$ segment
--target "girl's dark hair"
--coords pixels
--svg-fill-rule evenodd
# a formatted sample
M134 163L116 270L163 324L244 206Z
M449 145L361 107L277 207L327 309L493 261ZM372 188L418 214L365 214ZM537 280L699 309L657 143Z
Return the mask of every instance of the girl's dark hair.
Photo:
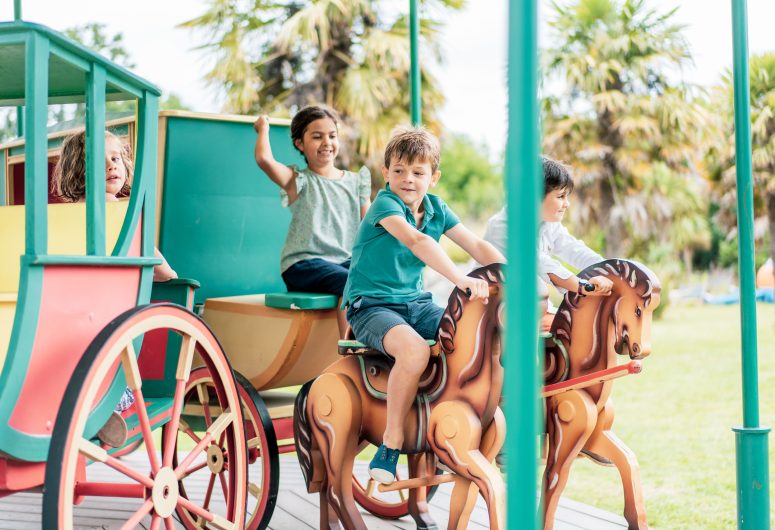
M321 106L307 106L296 113L291 122L291 136L293 145L298 151L304 153L296 145L296 141L302 141L305 132L308 126L313 122L319 119L327 118L331 119L338 129L339 119L335 111L327 107Z
M558 161L548 157L541 156L544 179L544 196L548 195L551 191L559 189L566 189L569 193L573 191L574 183L567 166Z
M86 195L86 157L85 132L83 131L67 137L63 142L60 156L53 173L52 190L55 195L67 202L77 202ZM127 172L127 178L122 188L116 196L123 197L129 196L134 167L128 151L128 146L122 143L121 157ZM104 131L106 140L114 139L120 142L119 138L108 131Z

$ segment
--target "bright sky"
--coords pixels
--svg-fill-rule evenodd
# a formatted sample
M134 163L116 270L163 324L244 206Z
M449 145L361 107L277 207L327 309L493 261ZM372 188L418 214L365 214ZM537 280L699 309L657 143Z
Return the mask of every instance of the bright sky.
M136 66L135 71L167 92L174 92L196 111L219 112L220 104L214 91L206 87L202 79L207 68L200 52L192 48L201 43L189 31L174 28L177 24L201 14L206 4L204 0L135 0L131 2L114 2L102 0L23 0L23 19L44 24L58 30L91 21L105 23L109 31L124 33L126 45ZM468 0L468 8L449 17L444 39L445 63L437 71L448 100L441 118L448 130L467 133L476 140L486 142L493 153L499 151L504 143L506 94L506 0ZM686 33L696 64L685 73L689 81L707 85L716 82L724 69L730 67L732 58L730 1L682 0L675 20L687 26ZM770 0L749 0L749 46L752 53L775 50L772 22L775 18L775 4ZM0 4L0 20L12 20L14 4L9 0ZM648 0L649 5L667 10L679 3L674 0ZM401 0L391 0L391 7L400 8ZM540 16L544 19L548 3L544 3Z

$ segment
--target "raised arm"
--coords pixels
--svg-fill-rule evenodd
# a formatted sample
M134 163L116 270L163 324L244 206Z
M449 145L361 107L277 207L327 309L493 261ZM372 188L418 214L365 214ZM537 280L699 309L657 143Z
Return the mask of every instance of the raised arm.
M452 261L434 239L422 233L408 223L404 217L391 215L382 219L380 223L391 235L403 243L416 257L448 279L462 291L471 290L471 299L482 299L486 302L489 295L489 288L487 282L469 277L461 273Z
M283 164L275 160L273 156L269 139L269 123L267 115L262 115L254 122L254 128L257 134L257 138L254 151L255 159L258 165L269 177L274 182L284 190L288 195L288 199L289 203L294 202L297 197L297 192L295 182L295 174L294 170Z
M464 250L479 263L483 265L488 265L494 263L505 263L505 257L490 243L478 237L465 227L462 223L458 223L447 231L445 235Z

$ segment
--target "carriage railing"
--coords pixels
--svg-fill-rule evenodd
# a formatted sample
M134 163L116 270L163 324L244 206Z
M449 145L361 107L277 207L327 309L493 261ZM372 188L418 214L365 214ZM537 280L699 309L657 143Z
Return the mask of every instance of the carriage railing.
M68 257L48 257L47 204L48 191L47 140L46 122L48 103L86 103L86 254L89 258L78 263L138 265L152 266L156 261L153 257L153 226L155 203L146 196L153 187L156 170L156 145L159 89L119 66L75 43L60 34L40 25L17 21L10 23L0 23L0 71L4 80L0 93L0 105L24 105L25 155L25 256L22 261L22 269L28 264L65 264L71 261ZM119 259L107 260L105 220L104 139L106 100L137 100L138 122L136 148L136 171L127 216L120 235L111 255ZM135 230L142 221L142 258L126 258Z

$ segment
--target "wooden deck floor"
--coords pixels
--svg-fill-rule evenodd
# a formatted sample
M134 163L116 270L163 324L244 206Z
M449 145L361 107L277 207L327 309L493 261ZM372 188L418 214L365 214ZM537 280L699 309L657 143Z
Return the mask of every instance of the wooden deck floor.
M281 456L281 475L277 506L269 526L270 530L293 530L317 528L318 520L318 496L307 494L295 455ZM108 498L102 499L91 498L76 508L76 528L80 530L102 529L109 530L118 529L139 506L139 502L129 499ZM555 530L616 530L627 527L623 518L573 501L562 500L556 517ZM41 495L34 493L22 493L0 499L0 529L21 530L41 528ZM451 484L442 484L433 498L430 507L431 513L441 528L445 527L448 519L448 508ZM367 527L372 530L403 529L415 529L413 522L409 517L393 521L381 520L369 514L363 514ZM486 509L481 499L474 511L469 528L474 530L489 528ZM88 467L90 480L109 480L115 476L111 470L100 464ZM147 460L140 451L124 458L134 469L147 468ZM146 518L140 528L150 528L150 519ZM358 461L356 465L363 468L367 463ZM176 528L183 528L182 524L176 523ZM202 480L201 489L206 486Z

